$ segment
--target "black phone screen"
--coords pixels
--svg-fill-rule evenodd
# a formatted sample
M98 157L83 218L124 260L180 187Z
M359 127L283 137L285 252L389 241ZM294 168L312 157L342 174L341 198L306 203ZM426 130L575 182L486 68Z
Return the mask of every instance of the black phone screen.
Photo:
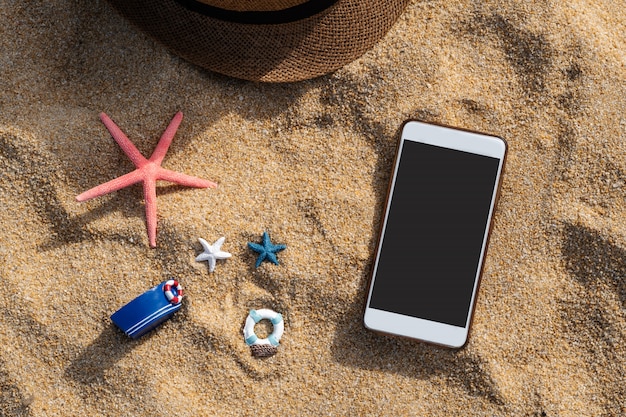
M465 327L469 313L473 290L478 270L500 159L479 155L406 140L399 156L399 164L376 269L369 307L456 326Z

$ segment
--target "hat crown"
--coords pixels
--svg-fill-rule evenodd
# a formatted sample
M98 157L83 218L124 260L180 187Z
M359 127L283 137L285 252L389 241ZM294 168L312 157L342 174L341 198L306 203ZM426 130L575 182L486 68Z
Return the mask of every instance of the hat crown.
M200 3L206 4L206 5L230 11L246 12L278 11L301 5L311 0L196 0Z

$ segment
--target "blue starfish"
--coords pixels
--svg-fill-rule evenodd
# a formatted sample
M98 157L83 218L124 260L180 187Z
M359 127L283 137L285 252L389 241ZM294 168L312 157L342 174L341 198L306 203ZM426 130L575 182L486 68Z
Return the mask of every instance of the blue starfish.
M276 254L286 248L286 245L282 244L275 245L271 243L270 238L267 232L264 232L262 238L262 244L248 242L248 247L259 254L254 267L258 268L263 261L269 261L277 265L279 264Z

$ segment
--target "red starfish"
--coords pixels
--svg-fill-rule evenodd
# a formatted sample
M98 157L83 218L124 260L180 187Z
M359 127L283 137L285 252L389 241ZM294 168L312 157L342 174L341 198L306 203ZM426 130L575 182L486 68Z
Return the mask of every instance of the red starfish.
M147 227L149 241L151 248L156 246L157 213L156 194L156 180L164 180L191 187L206 188L213 188L218 187L216 183L162 168L161 164L177 130L182 120L183 114L179 111L174 117L160 139L157 146L149 159L145 158L115 123L104 113L100 113L100 118L114 139L138 169L95 187L77 196L76 200L81 202L110 193L139 182L143 182Z

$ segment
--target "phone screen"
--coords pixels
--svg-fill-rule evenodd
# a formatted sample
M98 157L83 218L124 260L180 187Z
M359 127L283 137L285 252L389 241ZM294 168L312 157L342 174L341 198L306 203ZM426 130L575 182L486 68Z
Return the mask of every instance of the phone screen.
M402 145L381 243L369 304L372 308L460 327L466 327L471 308L471 302L487 231L487 225L500 162L497 158L406 140Z

